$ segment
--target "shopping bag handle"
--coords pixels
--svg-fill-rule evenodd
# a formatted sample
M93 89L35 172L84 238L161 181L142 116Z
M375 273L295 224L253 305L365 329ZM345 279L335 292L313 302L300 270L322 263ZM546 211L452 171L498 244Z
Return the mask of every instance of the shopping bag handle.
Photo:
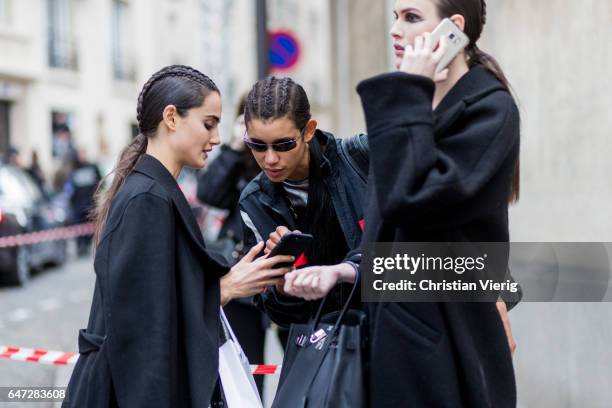
M359 280L356 276L353 286L349 295L332 329L331 333L335 334L339 327L348 309L357 287ZM316 329L320 322L322 311L326 301L332 292L330 291L322 300L317 312L311 328L311 333L315 333Z

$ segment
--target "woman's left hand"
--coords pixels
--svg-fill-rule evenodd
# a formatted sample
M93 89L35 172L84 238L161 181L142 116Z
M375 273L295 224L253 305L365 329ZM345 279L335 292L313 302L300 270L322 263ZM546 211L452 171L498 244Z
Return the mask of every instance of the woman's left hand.
M444 81L448 75L448 69L445 69L440 72L436 72L437 67L441 59L444 55L447 49L447 39L443 36L440 41L438 48L434 51L435 44L432 43L431 33L425 33L415 38L414 46L408 45L405 47L403 59L399 70L409 74L420 75L431 79L435 82Z
M308 267L293 271L285 275L284 292L289 295L302 298L306 300L315 300L325 297L339 281L354 282L356 277L355 269L350 265L346 263L341 264L328 266L316 266Z
M502 300L498 300L496 303L497 309L501 319L506 335L508 343L509 348L512 355L514 355L517 346L515 340L513 336L507 308L506 303Z

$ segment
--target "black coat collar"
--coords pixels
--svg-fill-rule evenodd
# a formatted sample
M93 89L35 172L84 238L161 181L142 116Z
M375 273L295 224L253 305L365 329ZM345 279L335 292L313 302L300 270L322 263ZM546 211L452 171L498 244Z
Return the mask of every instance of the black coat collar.
M192 238L197 244L202 251L206 251L204 241L199 227L196 221L190 206L187 201L176 180L160 161L150 155L145 154L135 168L134 171L141 173L157 181L167 192L172 199L180 215L183 222L190 234Z
M478 64L471 68L454 86L443 99L434 111L436 139L447 132L444 131L464 112L466 107L492 93L501 90L506 90L499 80L483 66Z
M259 197L259 201L283 217L292 229L296 228L295 222L292 217L288 206L284 198L284 194L282 188L282 183L275 183L269 180L267 176L263 172L258 175L260 188L262 193ZM311 143L318 143L323 151L321 169L323 175L328 175L338 170L334 164L336 161L334 158L337 150L334 136L330 133L317 129Z

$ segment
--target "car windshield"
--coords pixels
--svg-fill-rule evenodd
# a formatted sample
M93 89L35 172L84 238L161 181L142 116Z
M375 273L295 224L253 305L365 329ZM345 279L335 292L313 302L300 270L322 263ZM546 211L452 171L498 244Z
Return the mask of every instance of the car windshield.
M11 166L4 166L0 168L0 195L4 201L8 202L15 205L28 206L36 202L41 199L41 193L29 176L22 171Z

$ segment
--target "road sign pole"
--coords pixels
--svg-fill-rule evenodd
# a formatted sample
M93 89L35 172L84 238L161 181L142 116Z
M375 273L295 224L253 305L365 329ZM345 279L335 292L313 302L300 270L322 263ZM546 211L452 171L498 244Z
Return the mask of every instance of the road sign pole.
M266 0L256 0L256 18L257 40L258 75L258 79L264 79L269 73L269 44L267 26L267 7Z

